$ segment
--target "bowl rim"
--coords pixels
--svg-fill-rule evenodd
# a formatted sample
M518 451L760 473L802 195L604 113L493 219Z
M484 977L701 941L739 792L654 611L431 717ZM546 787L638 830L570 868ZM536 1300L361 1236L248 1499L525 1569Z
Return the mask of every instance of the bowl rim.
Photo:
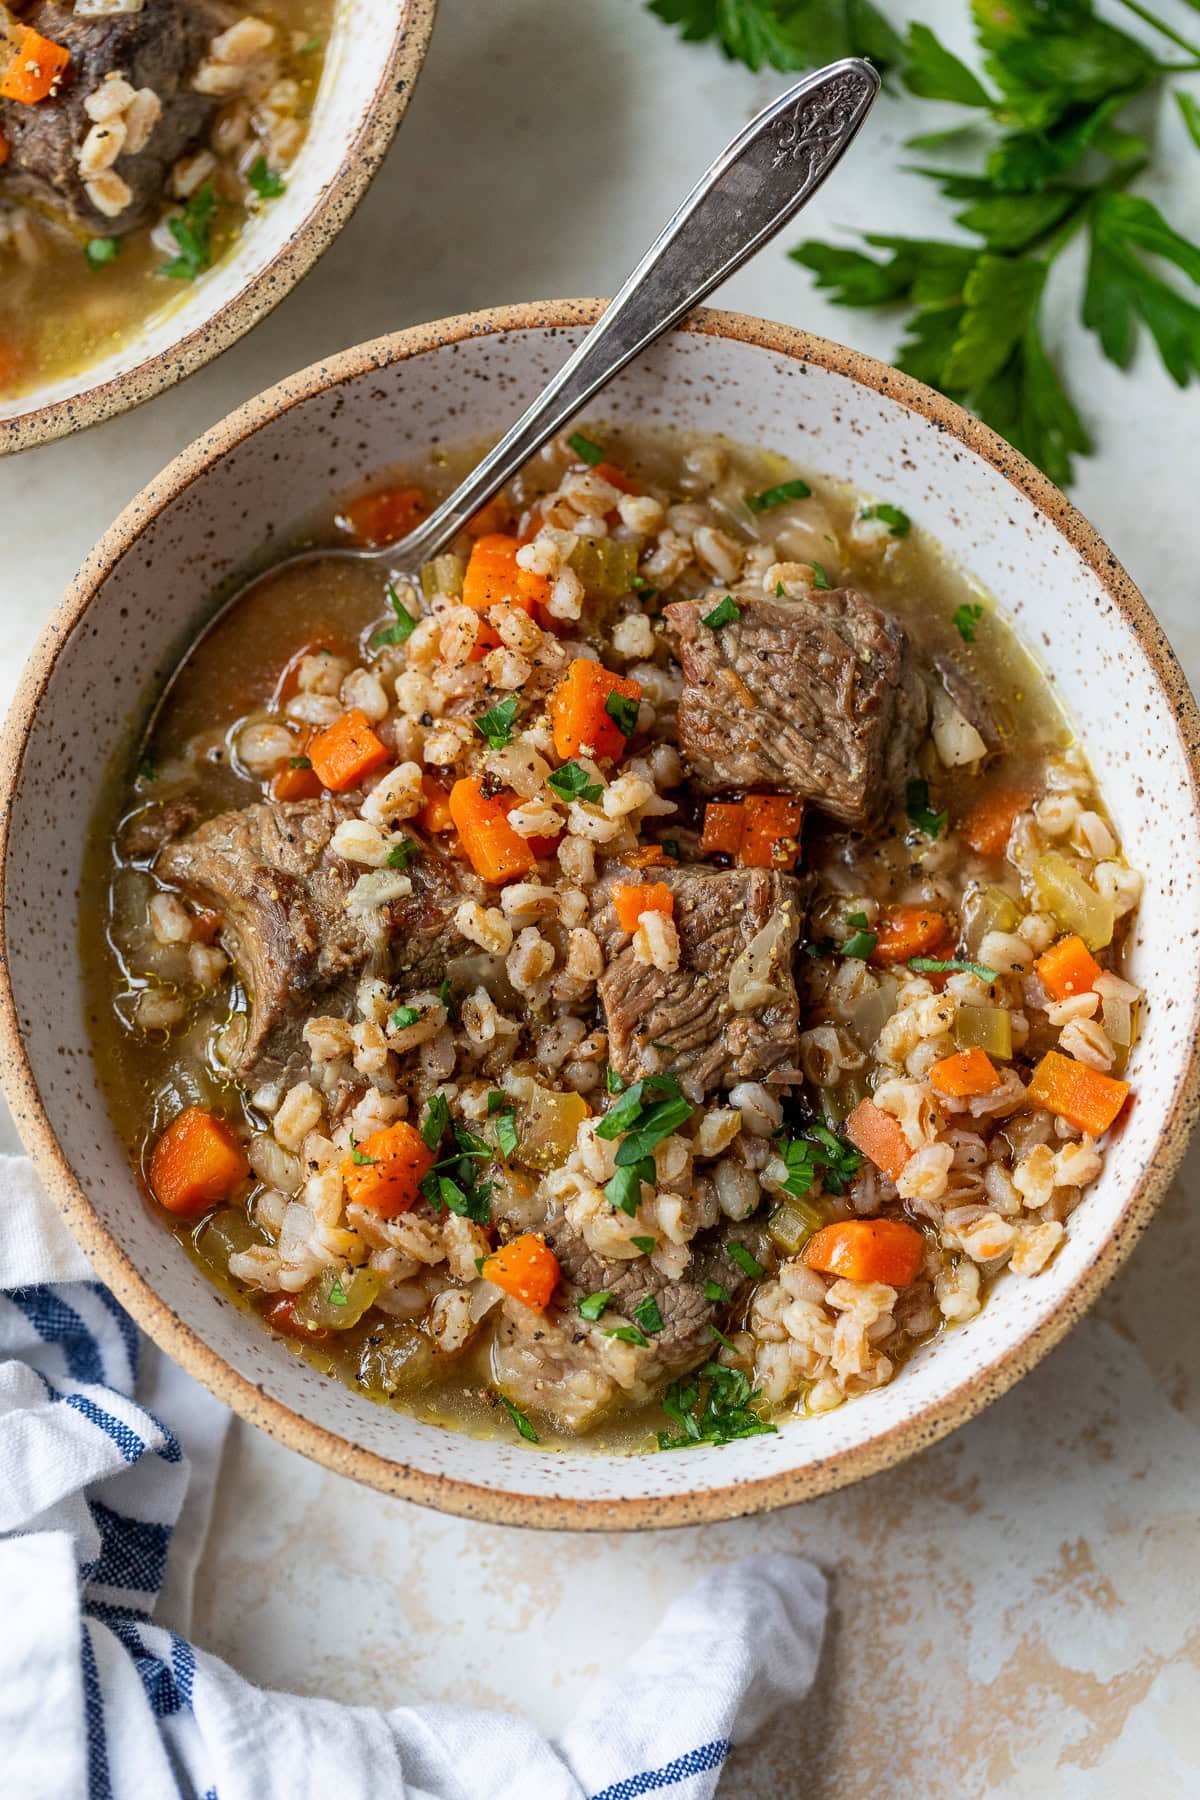
M391 44L339 168L320 187L302 221L251 280L181 338L145 355L129 368L81 391L0 419L0 457L21 452L83 430L134 408L187 378L230 347L277 306L330 247L360 203L380 168L407 108L428 50L439 0L406 0L398 10Z
M495 1489L394 1461L298 1414L235 1371L186 1324L143 1278L98 1216L74 1176L42 1103L18 1024L9 971L5 892L10 824L28 736L59 656L113 568L135 547L145 524L239 443L314 394L468 338L589 326L607 303L578 299L512 304L420 325L361 344L297 373L245 402L186 449L127 506L84 562L34 646L0 737L0 1082L37 1171L98 1275L159 1347L246 1420L326 1467L389 1494L462 1517L551 1529L630 1530L715 1522L795 1504L893 1466L964 1423L1009 1389L1060 1341L1111 1278L1149 1222L1186 1148L1200 1099L1200 1033L1193 1029L1191 1053L1175 1079L1156 1144L1111 1228L1049 1317L1029 1328L999 1359L967 1375L951 1392L861 1443L799 1468L674 1494L597 1501ZM675 329L690 334L730 339L839 373L928 420L987 462L1029 499L1089 566L1128 627L1137 635L1178 724L1188 768L1192 811L1200 814L1200 715L1182 669L1144 598L1090 523L1039 470L986 426L940 394L873 358L797 328L727 311L702 308Z

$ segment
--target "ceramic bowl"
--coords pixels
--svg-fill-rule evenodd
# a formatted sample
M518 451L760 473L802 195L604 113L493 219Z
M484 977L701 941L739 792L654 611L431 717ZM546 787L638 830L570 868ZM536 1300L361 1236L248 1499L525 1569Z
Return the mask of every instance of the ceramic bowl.
M1133 973L1151 996L1130 1070L1137 1097L1053 1264L1035 1280L1002 1280L981 1316L924 1347L893 1384L821 1417L788 1421L777 1435L678 1454L631 1457L540 1452L506 1436L482 1442L375 1406L310 1368L201 1278L142 1195L109 1121L88 1046L77 960L81 849L104 773L209 610L215 585L328 496L437 441L499 432L558 366L598 306L582 301L515 307L413 329L342 354L251 400L184 453L135 500L91 555L46 629L8 722L2 753L3 974L0 978L0 1048L5 1088L23 1138L98 1273L159 1345L248 1419L329 1466L408 1499L497 1522L626 1529L718 1519L791 1503L875 1471L931 1443L1003 1392L1059 1339L1111 1276L1151 1213L1182 1152L1196 1107L1200 998L1200 807L1197 800L1198 715L1179 667L1141 596L1092 528L1042 476L983 426L931 391L869 359L797 331L722 312L702 312L644 356L601 397L595 416L695 427L773 449L902 506L992 591L1039 657L1086 745L1130 859L1148 878L1130 954ZM1169 988L1156 946L1171 945Z
M406 108L430 40L437 0L336 0L322 79L307 138L288 177L287 190L249 223L226 258L174 303L165 306L113 352L77 372L0 403L0 455L17 452L82 429L140 404L193 372L224 351L275 307L327 249L354 211L381 164Z

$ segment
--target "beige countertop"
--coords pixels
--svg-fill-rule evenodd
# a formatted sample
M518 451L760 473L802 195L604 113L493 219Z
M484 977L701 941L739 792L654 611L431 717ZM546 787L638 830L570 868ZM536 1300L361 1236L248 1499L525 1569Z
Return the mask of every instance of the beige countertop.
M759 1548L811 1554L834 1576L834 1608L820 1685L804 1709L734 1760L721 1791L737 1799L932 1800L1163 1797L1196 1793L1200 1750L1200 1500L1197 1493L1200 1234L1190 1196L1200 1192L1200 1156L1193 1152L1160 1217L1092 1317L1003 1402L913 1463L839 1494L759 1520L644 1537L538 1535L450 1520L351 1486L235 1423L199 1593L198 1640L262 1682L379 1705L426 1699L523 1709L553 1730L591 1678L649 1630L669 1598L708 1565ZM5 700L35 633L86 549L139 487L187 441L253 391L329 351L403 324L505 300L610 292L713 151L781 84L679 44L633 0L444 0L428 65L392 156L359 214L314 274L252 336L180 389L85 436L0 465L0 539L23 550L0 574L0 667ZM1099 444L1074 493L1140 582L1196 681L1200 674L1196 565L1197 389L1181 394L1147 356L1123 378L1068 319L1077 285L1064 269L1050 298L1051 334ZM859 228L943 232L925 185L898 170L915 103L882 102L865 141L790 240ZM723 301L889 353L894 329L871 313L840 314L816 296L777 246L728 284ZM1164 117L1163 199L1178 227L1200 237L1200 168L1175 116ZM887 8L925 18L961 44L962 0Z

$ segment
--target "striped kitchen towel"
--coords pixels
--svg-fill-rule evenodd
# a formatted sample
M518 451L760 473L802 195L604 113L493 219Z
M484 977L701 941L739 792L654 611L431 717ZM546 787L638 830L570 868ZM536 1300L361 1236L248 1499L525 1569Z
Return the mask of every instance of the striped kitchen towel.
M299 1800L309 1795L352 1800L631 1800L665 1791L674 1800L700 1800L715 1793L727 1755L781 1705L801 1699L814 1678L825 1616L825 1582L816 1567L792 1557L759 1555L715 1571L671 1607L657 1630L622 1670L603 1680L554 1743L519 1717L433 1704L378 1711L261 1690L188 1642L192 1582L204 1541L228 1412L146 1343L111 1295L96 1281L22 1159L0 1158L0 1759L4 1794L25 1800Z

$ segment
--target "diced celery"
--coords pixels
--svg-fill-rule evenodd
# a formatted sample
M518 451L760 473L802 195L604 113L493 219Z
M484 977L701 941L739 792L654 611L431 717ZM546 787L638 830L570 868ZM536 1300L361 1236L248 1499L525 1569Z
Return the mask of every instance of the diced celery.
M307 1325L328 1329L345 1329L357 1323L374 1301L382 1284L382 1277L375 1271L364 1267L351 1272L329 1269L314 1279L298 1298L295 1308L296 1317Z
M426 600L431 602L438 594L455 597L462 595L466 569L465 559L453 553L443 553L420 567L420 584Z
M777 1247L789 1255L796 1255L804 1244L825 1222L822 1211L817 1204L789 1195L779 1203L769 1216L767 1228L768 1234Z
M401 1391L411 1392L426 1386L435 1374L435 1352L426 1334L414 1325L396 1322L372 1331L360 1354L357 1380L361 1387L372 1397L389 1399Z
M963 908L966 943L972 956L977 956L984 937L991 931L1011 932L1015 928L1021 918L1021 910L1016 901L996 884L990 884L967 893Z
M573 1092L558 1092L535 1084L530 1099L521 1106L517 1120L519 1139L515 1159L525 1166L541 1170L555 1169L563 1165L574 1147L580 1126L589 1115L589 1107L581 1095Z
M203 1221L195 1240L197 1251L203 1261L223 1273L227 1272L230 1255L242 1253L254 1246L266 1243L266 1235L254 1226L240 1207L223 1207Z
M1048 912L1065 931L1078 933L1088 948L1094 951L1107 946L1113 937L1114 909L1112 903L1102 898L1086 880L1080 870L1059 852L1051 851L1036 859L1031 866L1030 873L1040 908Z
M610 539L584 539L579 541L569 557L569 565L579 577L588 596L602 599L615 599L631 591L637 568L638 553L635 544Z
M978 1047L990 1056L1000 1060L1010 1060L1012 1055L1011 1015L1007 1008L989 1005L973 1006L959 1005L955 1026L955 1039L958 1049L963 1050Z
M868 1095L869 1089L865 1074L857 1073L843 1075L835 1086L820 1089L820 1103L826 1122L836 1130L859 1102Z

